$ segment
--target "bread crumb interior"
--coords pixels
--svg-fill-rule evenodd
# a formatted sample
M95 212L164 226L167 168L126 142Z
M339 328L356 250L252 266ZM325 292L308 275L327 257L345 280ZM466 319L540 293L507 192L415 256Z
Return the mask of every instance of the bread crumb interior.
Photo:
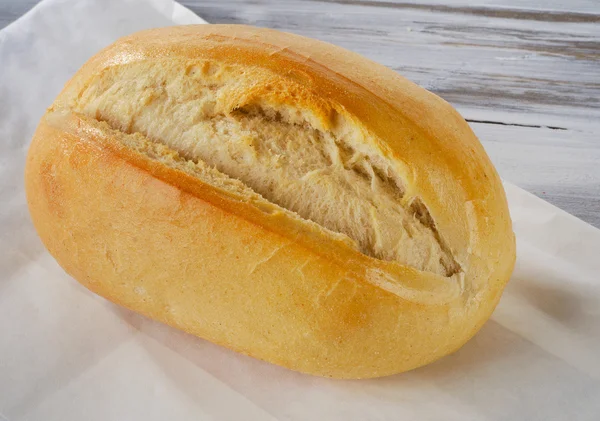
M201 176L203 180L245 197L256 195L328 230L349 237L363 254L379 259L390 261L449 277L461 269L444 243L426 206L419 197L405 198L405 185L391 162L378 151L365 133L332 106L326 122L300 105L311 95L291 82L283 84L275 75L207 62L159 62L153 61L114 66L93 77L71 106L74 111L102 122L130 136L120 137L127 145L167 164ZM298 101L284 104L267 101L270 92L278 92Z

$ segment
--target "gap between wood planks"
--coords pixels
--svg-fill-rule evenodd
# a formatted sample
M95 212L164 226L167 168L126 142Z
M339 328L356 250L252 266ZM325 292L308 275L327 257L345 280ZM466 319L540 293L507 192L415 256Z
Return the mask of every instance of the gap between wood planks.
M466 121L470 123L492 124L495 125L514 126L518 127L539 128L546 128L554 130L568 130L568 128L564 127L555 126L541 125L521 124L517 123L509 123L498 121L485 120L469 119L467 117Z

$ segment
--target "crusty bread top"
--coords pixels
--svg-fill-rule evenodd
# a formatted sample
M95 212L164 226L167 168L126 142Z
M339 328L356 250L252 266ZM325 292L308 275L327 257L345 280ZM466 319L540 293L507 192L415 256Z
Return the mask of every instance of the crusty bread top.
M388 69L342 49L294 35L241 26L202 25L151 30L126 37L97 55L76 75L56 101L49 113L60 126L63 113L73 113L87 124L112 133L111 146L133 161L138 154L194 176L205 187L196 193L221 205L225 212L233 212L353 267L366 279L409 300L477 302L484 287L493 293L505 284L514 263L514 242L506 201L498 175L466 122L445 102Z

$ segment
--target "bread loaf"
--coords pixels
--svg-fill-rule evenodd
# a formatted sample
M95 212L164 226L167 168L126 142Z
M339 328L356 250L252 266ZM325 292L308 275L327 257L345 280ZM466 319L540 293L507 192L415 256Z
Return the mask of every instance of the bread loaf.
M503 188L494 167L466 122L449 104L383 66L330 44L272 30L233 25L199 25L148 30L123 38L99 53L79 70L41 120L27 156L26 187L31 216L44 245L68 273L91 290L122 306L239 352L306 373L341 378L363 378L389 375L421 366L456 350L474 335L491 314L512 271L515 258L515 243Z

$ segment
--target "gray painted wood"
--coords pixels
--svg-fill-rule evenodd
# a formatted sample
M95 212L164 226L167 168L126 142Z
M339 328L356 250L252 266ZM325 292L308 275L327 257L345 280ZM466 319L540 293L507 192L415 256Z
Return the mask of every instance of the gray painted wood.
M473 127L503 177L600 228L600 0L443 0L297 0L275 1L247 0L185 0L181 2L211 23L242 23L280 29L328 41L358 52L390 67L443 97L457 107ZM35 4L36 0L0 0L0 27L9 23Z

